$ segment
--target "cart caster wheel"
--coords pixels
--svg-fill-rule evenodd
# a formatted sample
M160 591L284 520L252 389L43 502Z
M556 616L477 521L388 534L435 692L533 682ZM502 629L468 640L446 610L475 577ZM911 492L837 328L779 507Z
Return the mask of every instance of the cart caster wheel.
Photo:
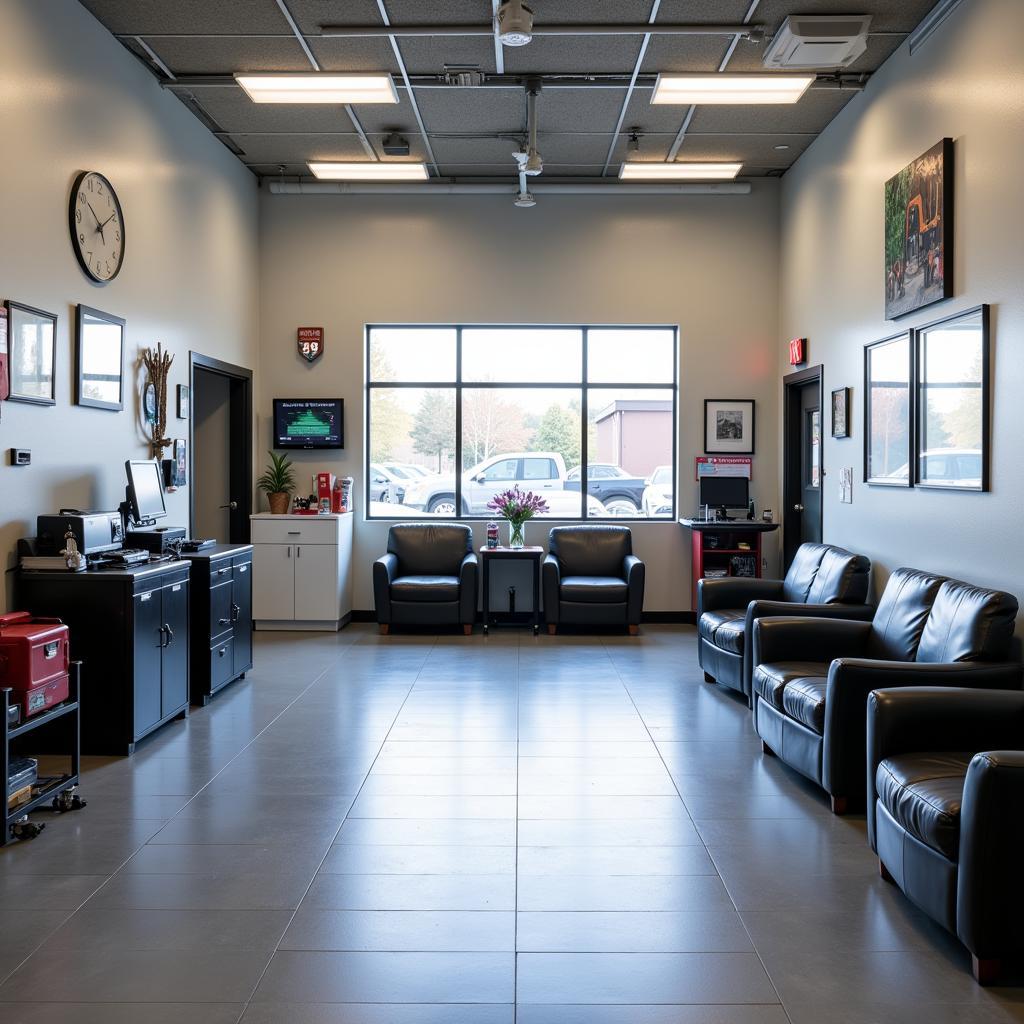
M55 796L52 802L53 810L58 813L62 813L80 809L86 806L86 802L76 793L69 791L65 791Z
M32 822L26 819L11 826L11 834L15 839L22 840L28 840L37 837L46 825Z
M490 635L489 634L489 627L486 625L484 625L482 631L484 636Z
M533 635L538 637L539 633L539 626L535 625L533 627Z

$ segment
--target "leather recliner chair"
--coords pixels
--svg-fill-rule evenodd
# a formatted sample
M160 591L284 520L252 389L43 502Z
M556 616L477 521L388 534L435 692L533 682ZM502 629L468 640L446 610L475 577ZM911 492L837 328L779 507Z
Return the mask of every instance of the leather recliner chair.
M752 707L750 640L753 620L763 616L774 615L868 619L873 615L873 606L865 603L869 587L870 562L866 557L829 545L808 543L800 545L784 580L774 580L738 577L699 580L697 593L698 659L707 680L742 692Z
M645 577L645 564L632 553L631 530L627 527L604 525L581 525L552 528L549 535L549 552L542 565L545 618L549 633L554 634L561 623L579 625L624 625L633 636L638 632L642 613Z
M865 711L868 695L875 688L927 685L1019 690L1023 667L1007 661L1019 602L1009 593L981 588L933 574L905 568L891 574L872 620L758 618L753 625L752 684L755 697L755 725L766 753L773 753L828 791L835 814L865 807L864 764L866 736Z
M867 717L868 836L872 849L877 853L882 877L897 884L913 903L959 938L971 954L974 977L983 985L997 980L1003 959L1024 952L1024 935L1020 928L1020 911L1024 903L1024 873L1019 869L1024 833L1024 693L931 687L879 690L869 695Z
M373 567L375 606L381 634L388 634L391 624L426 625L462 625L465 635L471 634L476 615L478 560L473 550L473 535L470 527L458 524L408 523L392 526L389 531L387 553L376 560Z

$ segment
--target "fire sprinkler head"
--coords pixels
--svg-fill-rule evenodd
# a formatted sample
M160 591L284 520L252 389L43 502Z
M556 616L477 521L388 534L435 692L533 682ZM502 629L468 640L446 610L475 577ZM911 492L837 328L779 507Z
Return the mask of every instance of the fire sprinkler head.
M505 0L498 9L496 17L498 37L503 45L511 47L525 46L533 40L533 11L519 0Z
M514 205L521 208L530 208L536 205L536 198L528 191L520 191L514 200Z

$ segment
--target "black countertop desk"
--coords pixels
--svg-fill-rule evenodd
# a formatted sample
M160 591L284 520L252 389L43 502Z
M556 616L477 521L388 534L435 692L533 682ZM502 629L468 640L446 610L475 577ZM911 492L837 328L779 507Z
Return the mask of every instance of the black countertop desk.
M18 604L35 615L60 617L70 628L71 657L82 661L81 686L82 751L86 753L131 754L137 741L175 718L187 718L189 701L189 562L182 559L76 572L20 570L17 582Z

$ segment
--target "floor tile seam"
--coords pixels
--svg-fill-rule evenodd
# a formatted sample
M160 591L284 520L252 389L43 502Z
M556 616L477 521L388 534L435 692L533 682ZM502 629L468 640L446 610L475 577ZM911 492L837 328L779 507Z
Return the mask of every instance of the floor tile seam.
M296 905L275 946L248 996L236 1021L239 1024L247 1011L275 956L280 949L280 945L295 919L303 902L309 893L341 832L352 808L355 804L394 727L429 660L431 654L437 645L437 639L435 635L410 686L395 712L390 724L381 740L373 759L367 769L359 789L353 798L324 853ZM309 685L315 685L322 676Z
M692 826L697 833L697 837L709 858L735 912L740 915L739 908L711 852L699 831L686 803L654 737L650 733L646 721L614 659L609 654L609 659L615 667L622 685L633 705L658 754ZM776 997L778 1004L783 1007L783 1012L789 1017L777 987L745 922L740 918L741 924L749 940L760 965ZM601 642L607 648L606 640Z

